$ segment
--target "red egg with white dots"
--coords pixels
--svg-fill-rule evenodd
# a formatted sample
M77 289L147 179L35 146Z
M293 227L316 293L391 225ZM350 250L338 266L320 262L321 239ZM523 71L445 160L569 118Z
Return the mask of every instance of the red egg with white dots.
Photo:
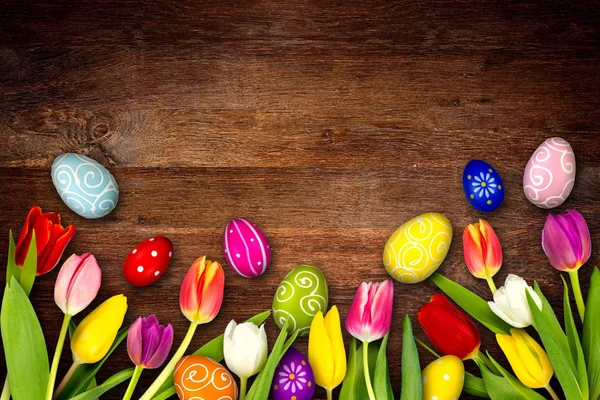
M133 249L130 252L125 259L123 266L123 273L126 280L133 285L141 287L150 285L162 276L167 269L171 261L173 253L173 246L170 240L163 236L155 236L140 243Z

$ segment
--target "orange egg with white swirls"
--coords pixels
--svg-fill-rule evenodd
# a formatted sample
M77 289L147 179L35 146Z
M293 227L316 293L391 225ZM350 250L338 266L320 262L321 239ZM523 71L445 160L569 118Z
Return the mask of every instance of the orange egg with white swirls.
M176 366L174 376L174 381L177 394L180 400L193 400L197 399L212 400L237 400L237 386L233 377L226 368L217 362L207 357L190 355L181 359Z

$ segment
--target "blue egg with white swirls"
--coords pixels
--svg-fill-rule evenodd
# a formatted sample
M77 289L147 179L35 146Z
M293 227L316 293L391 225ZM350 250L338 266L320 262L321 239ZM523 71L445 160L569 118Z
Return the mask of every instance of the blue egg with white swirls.
M114 210L118 202L119 192L118 185L112 174L103 166L91 158L76 153L66 153L56 158L52 165L52 181L60 197L70 209L82 217L90 219L102 218Z
M486 162L481 160L470 160L464 168L462 180L464 192L467 199L472 206L478 210L486 212L491 212L498 208L503 202L505 195L505 188L502 180L496 169Z

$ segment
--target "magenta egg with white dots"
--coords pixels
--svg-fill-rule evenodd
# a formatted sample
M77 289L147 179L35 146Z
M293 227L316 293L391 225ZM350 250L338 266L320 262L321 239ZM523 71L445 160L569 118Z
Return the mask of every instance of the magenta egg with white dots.
M224 252L228 263L235 272L243 277L250 278L258 277L264 273L269 265L271 260L271 253L269 244L267 239L263 232L252 222L243 218L236 218L228 223L225 229L223 241Z
M170 240L163 236L155 236L140 243L131 250L125 259L123 266L123 272L124 276L128 282L136 286L146 286L152 284L164 274L170 263L173 255L173 246Z

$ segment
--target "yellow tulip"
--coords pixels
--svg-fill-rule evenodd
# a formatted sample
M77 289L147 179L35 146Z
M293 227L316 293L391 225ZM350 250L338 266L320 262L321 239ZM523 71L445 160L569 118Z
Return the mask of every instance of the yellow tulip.
M550 379L552 378L554 371L549 359L543 348L529 335L523 329L510 329L510 335L506 334L496 334L497 341L509 362L518 379L526 386L530 388L548 388Z
M337 307L334 305L324 318L322 312L318 312L313 319L311 324L308 344L309 362L313 370L315 381L318 385L326 389L329 398L331 398L331 391L342 382L346 374L346 355L343 340L339 313Z
M111 297L90 313L77 327L71 340L71 347L76 363L94 363L102 359L107 353L115 339L119 329L121 327L127 308L127 298L122 294Z

